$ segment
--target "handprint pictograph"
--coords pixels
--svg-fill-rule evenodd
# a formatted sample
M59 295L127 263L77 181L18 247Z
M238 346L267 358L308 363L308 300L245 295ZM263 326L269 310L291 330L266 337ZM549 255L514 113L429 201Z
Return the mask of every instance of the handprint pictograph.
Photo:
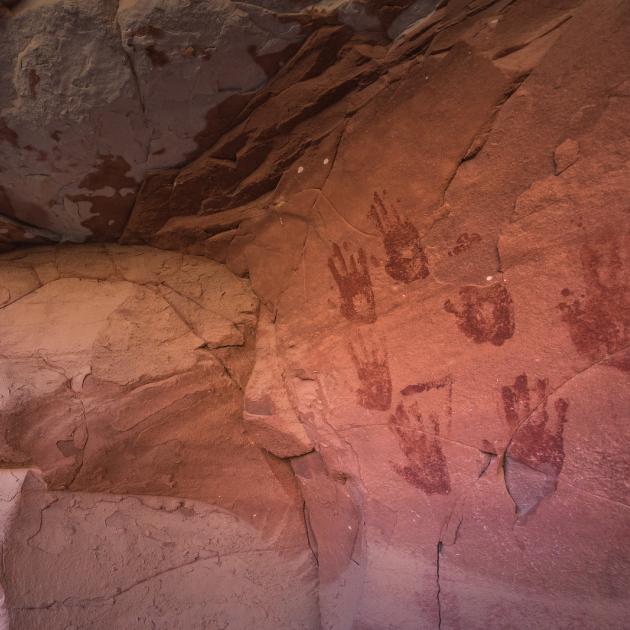
M372 340L367 344L362 336L358 335L356 344L349 343L348 347L360 384L357 390L358 403L366 409L386 411L390 408L392 396L392 386L386 350L380 351Z
M447 251L449 257L457 256L469 249L470 249L473 244L482 241L481 237L478 233L474 233L470 234L466 232L462 233L464 234L459 235L453 248Z
M387 257L385 268L387 272L394 280L409 283L415 280L425 278L429 275L428 260L424 251L417 228L408 220L402 217L394 205L386 201L385 191L382 196L375 192L370 210L369 216L381 234Z
M408 464L404 466L394 465L396 472L408 482L428 494L448 494L451 486L447 464L439 439L440 429L438 416L434 413L430 413L427 417L421 412L418 403L414 402L407 406L401 401L390 418L390 425L397 437L402 451L408 460Z
M562 320L568 325L571 338L579 352L593 361L600 360L603 356L616 353L630 344L630 269L627 262L630 257L630 232L623 237L612 236L609 242L597 249L587 243L582 246L580 256L585 292L577 297L566 287L561 294L567 299L558 305L562 315ZM625 363L612 363L623 369Z
M350 321L361 323L373 323L377 320L375 300L366 255L363 249L359 247L357 255L349 254L347 263L339 244L333 243L333 254L328 260L328 264L339 291L341 300L340 307L341 313ZM347 251L350 247L344 242L344 247Z
M484 287L470 286L462 287L459 292L461 304L459 307L448 299L443 306L446 311L456 316L460 330L467 336L477 343L489 342L498 346L502 345L505 341L513 336L515 330L514 305L510 294L506 286L501 283L495 283Z
M516 377L513 385L503 387L501 391L506 421L511 429L513 436L508 452L509 456L536 470L556 479L560 473L564 462L564 427L568 420L567 416L568 402L562 398L556 399L554 413L549 413L548 408L549 384L547 379L537 379L531 386L525 373Z

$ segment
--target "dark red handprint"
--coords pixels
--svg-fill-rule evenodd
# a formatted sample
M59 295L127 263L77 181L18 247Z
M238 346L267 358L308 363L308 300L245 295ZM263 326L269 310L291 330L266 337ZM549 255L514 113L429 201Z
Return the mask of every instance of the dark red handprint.
M449 300L444 303L444 310L456 316L460 330L467 336L477 343L489 342L498 346L502 345L505 341L513 336L515 330L514 307L512 299L506 286L499 282L485 287L469 286L461 288L459 292L461 303L459 307Z
M367 409L386 411L391 407L392 387L387 355L386 351L380 352L374 343L370 342L368 347L362 337L358 335L358 340L356 344L349 343L349 350L361 386L356 390L359 404Z
M532 468L555 478L560 474L564 461L564 446L563 433L567 418L568 402L562 398L556 399L554 413L550 414L547 409L548 393L548 379L537 379L531 388L525 373L517 376L512 386L505 386L501 389L506 421L514 434L508 451L508 455Z
M351 253L347 264L339 244L333 243L333 255L328 260L329 268L338 287L341 300L340 309L342 314L350 321L361 323L373 323L377 320L375 301L365 253L363 249L359 248L357 257ZM347 244L343 245L348 248Z
M448 494L451 487L450 479L446 459L442 450L439 438L440 429L437 415L431 413L426 421L416 402L407 407L401 402L390 419L390 425L397 436L402 451L407 458L409 463L405 466L394 466L395 471L412 485L421 489L428 494Z
M375 191L369 215L381 234L387 257L385 268L390 277L398 281L409 283L415 280L425 278L429 275L428 263L417 228L408 219L403 219L394 205L386 203L384 199L385 193L381 196Z
M598 249L588 244L583 245L580 254L581 263L586 293L577 297L568 288L561 291L564 298L573 298L557 305L562 314L562 320L568 325L572 341L580 353L594 361L598 360L608 354L614 354L630 344L630 269L627 262L630 255L630 232L625 237L611 236L610 241ZM612 363L624 370L624 363Z

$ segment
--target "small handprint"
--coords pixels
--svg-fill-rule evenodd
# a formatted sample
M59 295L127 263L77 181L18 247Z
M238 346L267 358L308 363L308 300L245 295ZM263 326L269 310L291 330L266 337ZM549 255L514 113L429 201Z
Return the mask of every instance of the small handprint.
M563 397L556 400L554 414L549 414L547 407L549 383L547 379L537 379L531 388L526 374L517 376L512 386L505 386L501 389L506 420L514 436L507 454L534 469L556 478L560 474L564 461L564 446L563 433L567 418L568 403Z
M460 308L448 299L444 304L444 308L447 312L455 315L458 321L458 326L463 333L477 343L489 342L498 346L502 345L505 341L513 336L515 330L514 307L512 299L506 285L499 283L495 283L485 287L469 286L461 288L459 292L461 303Z
M481 237L478 233L474 233L470 234L466 232L462 233L464 234L459 235L453 248L447 251L449 257L457 256L469 249L470 249L473 244L482 241Z
M366 257L363 249L359 248L356 260L354 254L350 254L348 264L347 264L339 244L333 243L333 255L328 260L329 268L338 287L341 299L340 309L343 315L350 321L361 323L373 323L377 320L375 300ZM349 248L344 242L344 248Z
M630 232L622 239L618 236L614 236L598 250L588 244L583 245L580 256L583 276L586 290L584 295L577 297L568 288L561 291L564 298L573 298L557 305L562 314L562 320L568 325L571 338L578 351L593 361L601 359L604 355L616 353L630 343L630 269L625 261L630 255Z
M389 409L391 405L392 387L387 355L387 351L379 352L375 344L371 342L367 348L363 338L359 334L357 344L348 343L348 347L361 386L357 389L358 401L360 405L367 409L385 411Z
M385 268L390 277L398 281L409 283L415 280L425 278L429 275L428 261L423 248L417 228L406 219L402 218L393 203L388 205L384 199L385 193L381 196L375 192L370 210L369 216L383 237L383 242L387 257Z
M437 414L430 413L427 423L416 402L407 407L401 402L397 407L395 412L390 418L390 425L397 436L402 451L409 461L407 466L394 466L395 471L412 485L421 489L428 494L448 494L451 487L449 474L446 459L443 453L439 439L440 428Z

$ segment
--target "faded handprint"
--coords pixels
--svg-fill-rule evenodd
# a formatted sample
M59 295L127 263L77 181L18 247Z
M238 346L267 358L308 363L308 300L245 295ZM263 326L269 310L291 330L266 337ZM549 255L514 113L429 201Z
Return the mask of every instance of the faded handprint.
M363 338L359 334L358 341L354 346L351 342L347 345L361 386L357 389L358 401L360 405L367 409L386 411L391 407L392 387L387 355L387 351L380 352L374 343L370 342L368 348Z
M547 408L549 383L547 379L537 379L531 388L526 374L517 376L512 386L504 386L501 390L506 421L514 435L508 453L511 457L534 469L556 478L560 474L564 461L564 448L563 433L567 418L568 402L561 397L556 400L554 413L550 414Z
M431 413L426 421L416 402L407 407L401 402L397 407L395 412L390 418L390 425L397 436L402 451L407 458L409 463L405 466L394 466L396 472L412 485L421 489L428 494L448 494L451 486L447 463L440 444L439 436L440 430L437 414Z
M473 244L482 241L481 237L478 233L474 233L470 234L466 232L462 233L464 234L459 235L453 248L447 251L449 257L457 256L469 249Z
M343 315L350 321L361 323L373 323L377 320L375 301L365 253L363 249L359 248L357 257L351 253L347 264L339 244L333 243L333 255L328 260L329 268L338 287L341 300L340 309ZM344 243L344 248L348 249L348 245Z
M580 254L585 293L577 297L566 287L561 294L568 300L557 305L562 314L562 320L568 325L571 338L579 352L595 362L604 356L616 353L630 344L630 272L627 261L630 256L630 232L623 237L612 236L609 242L597 249L588 244L583 245ZM623 364L612 363L623 369Z
M458 321L458 326L463 333L477 343L489 342L498 346L502 345L505 341L513 336L515 330L514 307L512 299L506 286L501 283L495 283L485 287L469 286L461 288L459 292L461 303L459 307L449 300L445 301L444 308L447 312L455 315Z
M428 261L423 248L417 228L408 220L402 218L393 204L387 204L384 199L385 193L381 196L375 191L369 215L381 234L387 257L385 268L390 277L398 281L409 283L415 280L425 278L429 275Z

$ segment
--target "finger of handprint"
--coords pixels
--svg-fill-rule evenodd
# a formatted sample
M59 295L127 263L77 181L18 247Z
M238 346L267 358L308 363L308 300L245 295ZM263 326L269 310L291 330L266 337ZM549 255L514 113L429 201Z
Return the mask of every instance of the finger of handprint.
M569 404L567 400L563 398L558 398L555 403L555 408L559 422L562 424L566 423L568 420L567 416L567 412L569 407Z
M546 400L547 396L548 386L548 379L537 379L535 387L537 399L535 402L535 406L539 404Z
M516 416L517 421L518 417L517 400L516 395L513 389L507 385L502 388L502 396L506 417L512 417Z
M332 257L328 259L328 265L332 275L336 283L340 286L343 281L343 279L338 271L336 266Z
M339 262L341 271L344 275L347 274L348 269L347 268L346 262L340 247L337 243L333 243L333 253L334 257L336 257Z
M515 402L514 407L519 421L521 421L530 414L530 399L528 379L526 374L521 374L516 378L513 390Z
M349 258L349 262L350 272L356 274L358 270L354 254L351 254Z
M436 414L431 412L430 416L430 420L433 428L434 433L437 435L440 433L439 420Z
M375 192L374 195L374 202L375 206L380 213L384 226L388 221L388 213L386 205L384 199L379 194ZM385 194L382 195L385 196Z
M596 250L586 243L582 248L580 255L581 262L586 281L596 286L601 285L601 280L600 276L601 268L601 256Z
M363 248L359 248L358 254L358 258L360 266L361 266L365 276L369 276L369 272L366 254Z
M380 212L383 214L386 214L386 210L385 205L383 199L379 193L378 192L374 192L373 197L373 203L375 207Z
M376 226L378 230L382 233L384 232L384 226L377 208L373 203L370 208L370 212L369 215L371 219Z

